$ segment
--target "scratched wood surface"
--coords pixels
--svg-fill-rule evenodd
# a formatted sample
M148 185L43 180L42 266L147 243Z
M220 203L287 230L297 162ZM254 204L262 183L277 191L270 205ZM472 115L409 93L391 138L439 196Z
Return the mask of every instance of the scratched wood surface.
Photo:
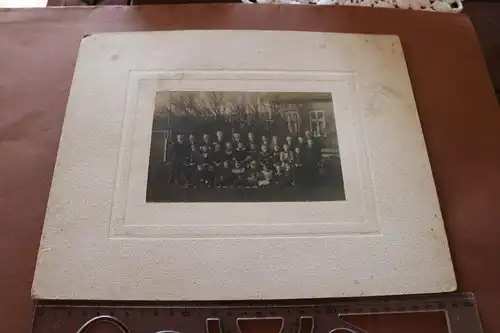
M500 4L500 0L481 1L477 0L468 0L464 2L464 13L469 16L475 28L485 56L494 87L500 102ZM48 6L80 6L97 1L97 5L126 5L128 0L48 0ZM192 3L236 3L241 1L235 0L131 0L135 5L150 4L169 4Z

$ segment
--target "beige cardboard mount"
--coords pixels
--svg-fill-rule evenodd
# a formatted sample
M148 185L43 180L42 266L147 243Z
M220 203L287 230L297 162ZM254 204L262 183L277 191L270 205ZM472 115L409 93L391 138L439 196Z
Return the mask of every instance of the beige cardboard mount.
M455 290L456 284L436 192L401 44L396 36L296 32L246 31L178 31L89 35L82 42L68 104L40 247L33 286L33 297L41 299L148 300L268 299L366 296L442 292ZM152 122L156 92L169 90L331 92L346 194L345 201L279 203L147 203L145 199Z

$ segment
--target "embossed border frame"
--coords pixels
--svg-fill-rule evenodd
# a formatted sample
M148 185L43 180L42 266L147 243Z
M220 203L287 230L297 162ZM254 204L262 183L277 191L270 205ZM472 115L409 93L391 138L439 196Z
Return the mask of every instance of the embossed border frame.
M366 139L362 115L356 104L356 74L351 72L292 71L130 71L126 102L110 226L110 238L152 238L273 237L375 234L379 232L373 185L366 148ZM237 91L326 92L331 93L343 171L346 200L318 202L208 203L145 203L151 135L155 98L157 91Z

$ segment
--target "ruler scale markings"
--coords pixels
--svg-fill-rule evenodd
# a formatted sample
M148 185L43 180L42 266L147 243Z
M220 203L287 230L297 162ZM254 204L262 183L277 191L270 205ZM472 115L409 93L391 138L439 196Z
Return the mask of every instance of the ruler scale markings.
M78 332L84 324L97 318L108 316L122 322L131 333L151 333L155 333L161 330L172 330L180 332L203 333L207 331L208 319L216 320L225 333L238 333L238 319L253 318L280 318L284 321L282 333L305 333L299 332L303 318L310 318L314 323L314 333L327 333L334 329L342 329L358 333L366 333L342 319L342 315L347 315L428 312L444 312L450 333L482 333L481 324L473 295L469 293L456 293L440 295L422 295L390 298L356 299L337 301L318 300L318 304L303 304L307 301L293 301L293 306L282 301L272 304L257 302L253 305L225 305L221 303L181 304L151 303L147 305L129 305L123 306L109 305L79 305L75 303L65 304L37 304L33 318L32 333Z

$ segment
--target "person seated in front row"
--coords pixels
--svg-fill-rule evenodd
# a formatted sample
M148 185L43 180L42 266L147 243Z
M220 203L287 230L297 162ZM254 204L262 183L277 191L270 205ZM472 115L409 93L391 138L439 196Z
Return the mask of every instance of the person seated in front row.
M235 160L233 170L232 168L233 178L233 184L236 186L246 186L247 183L246 178L247 178L246 174L246 170L239 161Z
M253 160L250 162L250 166L248 167L247 174L247 185L250 186L257 186L258 184L258 180L259 170L258 166L257 161Z
M216 175L216 184L214 184L218 187L225 187L230 186L233 184L233 180L234 176L233 175L231 166L230 161L226 160L225 159L222 166L217 170Z
M212 157L209 151L209 147L205 145L204 144L201 148L201 160L203 165L206 170L210 170L212 167Z
M192 173L191 178L188 184L188 186L192 186L198 188L207 186L207 181L205 175L203 164L198 164L196 167L195 171Z
M285 175L283 171L282 166L281 164L276 164L275 166L275 170L273 178L273 183L278 186L285 186Z
M273 177L273 172L268 166L264 165L260 174L259 173L258 182L258 186L261 187L266 187L270 185L272 181Z

